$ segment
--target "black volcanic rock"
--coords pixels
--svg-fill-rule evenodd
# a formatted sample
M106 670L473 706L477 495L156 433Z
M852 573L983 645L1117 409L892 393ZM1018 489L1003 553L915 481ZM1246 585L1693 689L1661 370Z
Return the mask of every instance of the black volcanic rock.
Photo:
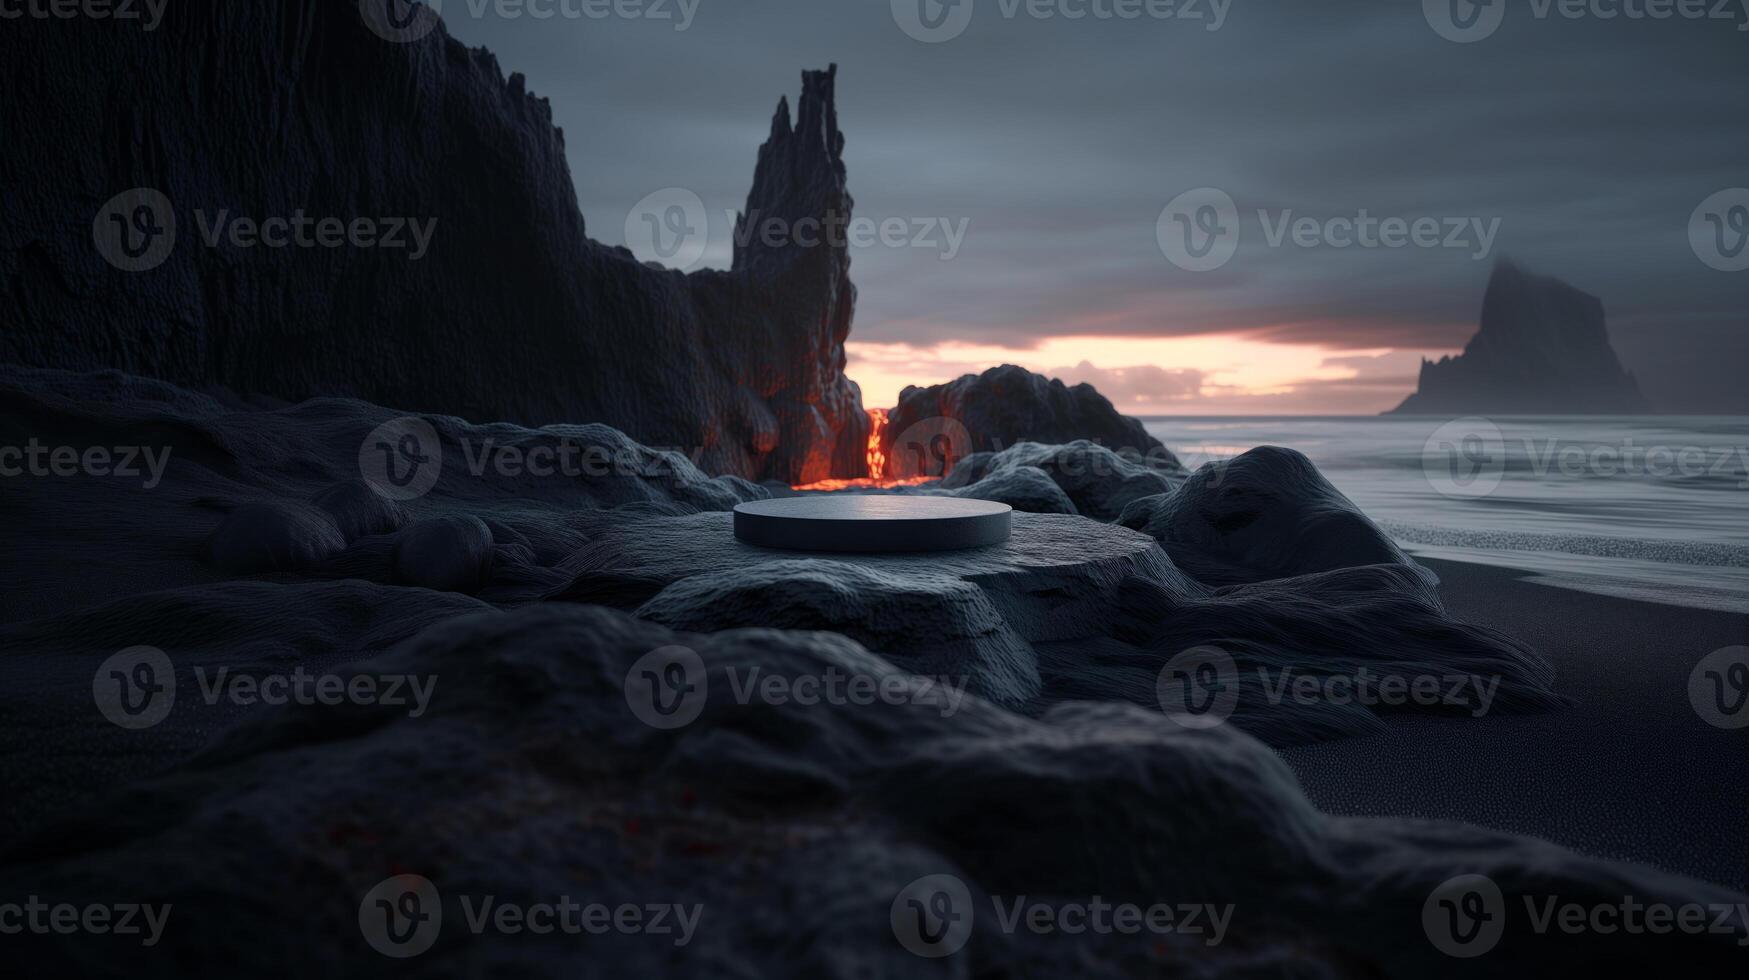
M1412 564L1411 560L1300 452L1267 445L1199 468L1176 492L1135 500L1126 506L1117 523L1157 538L1178 567L1204 583L1220 586L1256 582L1379 563Z
M1480 328L1459 356L1423 362L1418 389L1393 412L1408 414L1585 414L1642 413L1650 410L1632 375L1623 368L1609 341L1601 300L1554 278L1531 274L1506 261L1496 266L1485 295Z
M1024 441L1058 445L1084 439L1140 458L1148 465L1166 472L1183 473L1178 460L1136 420L1122 415L1090 384L1069 385L1014 365L1001 365L978 375L966 375L949 383L923 388L909 386L901 392L898 405L891 410L883 435L888 477L945 476L959 460L974 452L998 452Z
M254 976L586 976L899 977L924 973L893 931L908 895L948 874L966 891L967 944L941 973L952 976L1461 977L1468 965L1435 947L1422 914L1457 875L1487 875L1514 916L1486 968L1497 976L1667 973L1671 961L1704 976L1729 976L1742 962L1743 894L1656 871L1577 855L1542 841L1440 821L1326 815L1312 806L1278 755L1232 726L1193 731L1131 704L1069 703L1027 718L972 696L959 705L851 640L827 633L757 630L686 634L606 609L565 605L487 612L453 596L350 582L317 586L220 585L208 595L245 602L309 650L311 623L365 620L378 634L358 662L332 668L340 678L408 677L426 682L429 701L256 706L223 727L197 698L179 698L166 722L147 732L98 731L138 760L124 778L100 783L0 851L0 893L78 904L141 900L172 909L156 946L43 928L8 937L8 961L19 976L244 974ZM990 907L1023 895L1198 906L1169 933L1139 936L1099 927L1072 936L1004 927ZM40 665L38 691L75 696L117 640L78 617L0 631L12 660ZM227 607L164 591L105 610L116 623L167 622L181 641L179 673L239 659ZM682 906L693 926L575 932L467 925L485 899L514 911L551 903ZM1583 908L1619 906L1626 894L1645 907L1716 907L1721 932L1533 929L1518 910L1551 896ZM626 684L653 652L681 649L702 665L684 717L658 728L641 717ZM366 916L383 887L417 881L430 890L429 929L400 949L375 935ZM753 673L794 690L831 674L864 677L902 697L831 705L799 697L736 697L737 685ZM371 944L414 959L394 966ZM9 685L4 698L39 716Z
M265 1L233 4L169 3L154 33L114 20L23 18L0 30L0 127L8 151L0 159L7 219L0 227L0 361L83 371L110 367L179 384L291 400L343 394L394 408L524 424L606 422L648 445L682 449L708 471L793 483L864 474L868 422L856 386L842 374L855 297L843 246L770 245L757 236L736 251L732 270L684 273L652 267L588 238L551 108L483 49L469 50L439 27L414 42L390 43L365 25L357 2ZM851 209L834 106L834 71L807 73L793 123L783 103L758 159L748 216L847 222ZM415 261L412 249L207 244L222 212L226 219L413 219L430 228L428 251ZM108 264L94 242L93 225L114 196L142 186L164 193L175 221L174 244L162 265L130 273Z
M996 453L974 453L964 458L940 484L941 489L952 491L958 496L1013 502L1001 496L1009 490L1007 473L1037 470L1052 480L1073 505L1071 512L1108 522L1117 519L1133 501L1171 492L1181 473L1158 465L1154 466L1082 439L1065 445L1043 445L1026 441ZM1053 501L1046 499L1044 513L1056 512ZM1016 509L1035 510L1030 505ZM985 495L986 485L993 494Z

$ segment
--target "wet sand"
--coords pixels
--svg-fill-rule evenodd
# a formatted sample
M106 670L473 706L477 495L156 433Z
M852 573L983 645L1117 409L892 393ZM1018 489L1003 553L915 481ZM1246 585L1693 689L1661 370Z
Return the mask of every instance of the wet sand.
M1576 701L1566 710L1546 714L1459 719L1393 716L1388 734L1281 750L1313 801L1329 812L1352 815L1392 815L1457 820L1548 839L1586 854L1629 860L1739 888L1749 888L1749 728L1728 731L1711 726L1694 713L1687 696L1690 673L1700 658L1721 647L1749 643L1749 617L1578 592L1527 581L1524 574L1498 567L1423 559L1442 579L1441 593L1454 616L1509 631L1535 646L1557 669L1555 689Z

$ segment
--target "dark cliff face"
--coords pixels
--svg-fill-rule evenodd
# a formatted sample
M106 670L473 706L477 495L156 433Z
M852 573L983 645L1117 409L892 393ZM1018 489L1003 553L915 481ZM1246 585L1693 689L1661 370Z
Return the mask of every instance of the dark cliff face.
M1635 413L1649 410L1634 378L1622 366L1610 344L1601 300L1556 279L1527 273L1509 262L1495 268L1484 298L1480 328L1461 355L1423 363L1418 390L1394 411L1401 413Z
M709 471L793 482L862 474L868 422L842 366L855 298L843 247L753 244L737 251L733 270L683 273L651 267L587 237L551 108L483 49L468 50L440 27L409 43L392 43L366 26L355 3L270 0L245 4L170 4L156 32L115 21L22 19L0 34L7 97L0 101L0 129L9 145L0 167L8 224L0 230L0 360L78 370L113 367L186 385L292 400L321 395L350 395L399 409L529 424L606 422L651 445L683 449ZM850 209L833 102L834 72L808 73L793 127L785 104L760 155L748 212L843 221ZM145 271L123 271L104 259L92 227L113 197L134 188L153 188L169 203L139 228L174 229L167 258ZM237 245L220 222L299 218L374 219L382 236L400 220L403 247ZM424 253L414 261L414 226L429 231Z
M943 476L955 461L975 452L999 451L1024 441L1051 444L1087 440L1109 449L1139 455L1156 468L1178 473L1182 468L1174 456L1136 420L1118 413L1109 400L1088 384L1069 385L1014 365L1002 365L978 375L967 375L943 385L904 388L882 434L890 477Z

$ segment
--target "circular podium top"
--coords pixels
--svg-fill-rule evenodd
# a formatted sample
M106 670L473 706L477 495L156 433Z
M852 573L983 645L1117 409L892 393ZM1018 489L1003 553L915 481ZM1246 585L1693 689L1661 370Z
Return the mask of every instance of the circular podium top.
M990 501L935 496L831 494L773 499L739 504L734 509L734 537L748 544L775 549L852 553L946 551L991 546L1009 540L1011 506Z

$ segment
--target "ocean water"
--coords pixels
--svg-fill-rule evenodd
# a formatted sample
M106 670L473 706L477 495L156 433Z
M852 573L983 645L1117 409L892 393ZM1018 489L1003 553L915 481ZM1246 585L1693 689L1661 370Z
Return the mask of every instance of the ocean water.
M1192 468L1266 444L1289 447L1305 453L1335 485L1412 553L1518 568L1549 584L1674 604L1749 613L1749 417L1566 417L1393 417L1156 417L1143 419L1145 426Z

